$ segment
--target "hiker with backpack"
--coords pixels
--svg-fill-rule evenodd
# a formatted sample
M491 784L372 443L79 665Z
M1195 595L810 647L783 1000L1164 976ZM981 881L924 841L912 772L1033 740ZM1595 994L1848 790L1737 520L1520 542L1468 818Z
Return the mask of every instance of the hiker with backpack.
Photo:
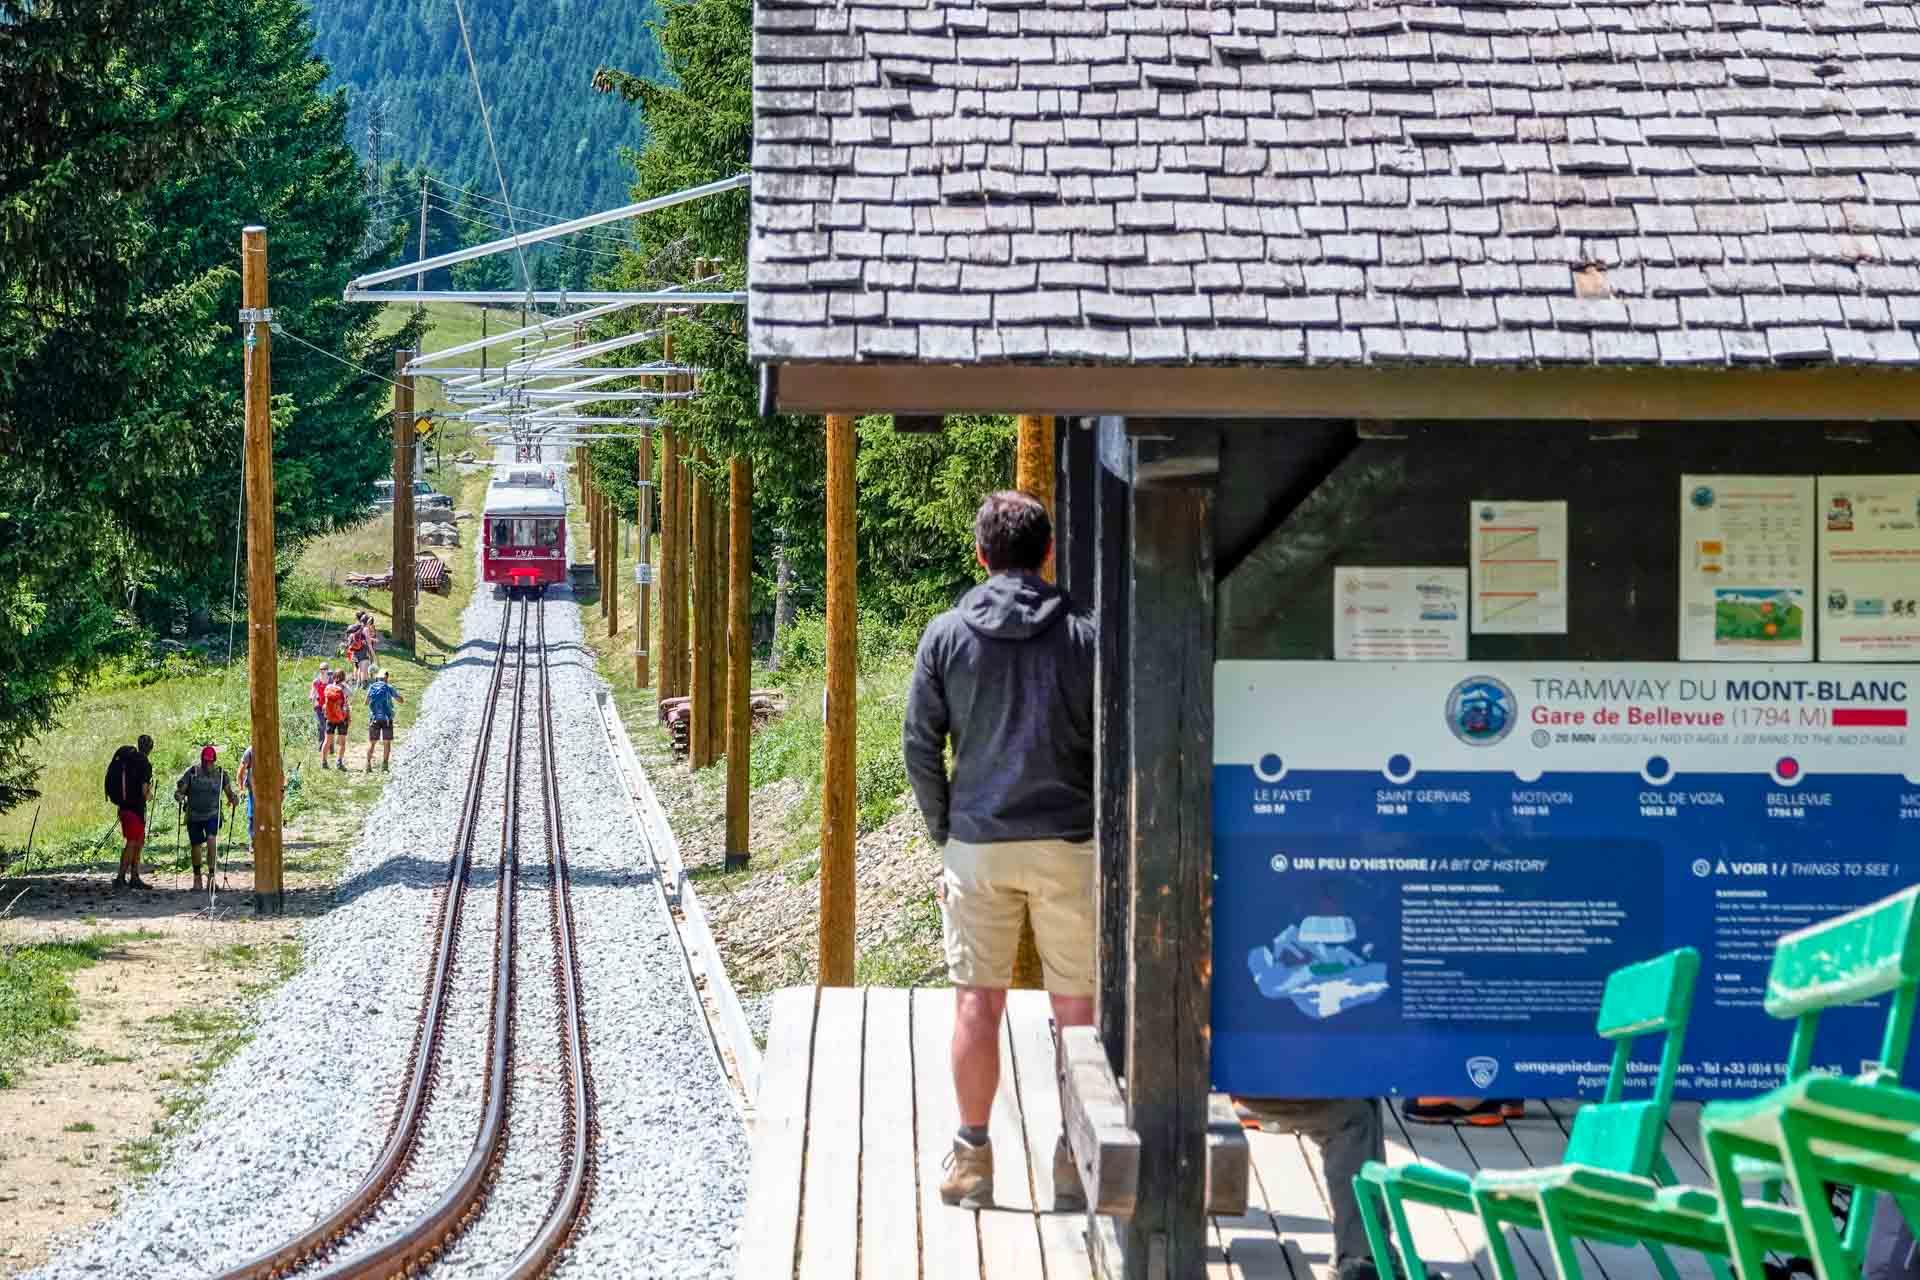
M322 707L326 723L326 735L323 742L320 767L327 770L329 758L337 749L340 769L346 771L345 755L350 727L350 707L344 672L335 670L323 696Z
M104 776L106 800L116 805L120 827L125 843L112 888L118 891L130 883L136 889L146 890L152 888L140 878L139 862L146 835L146 814L152 791L152 766L149 758L155 744L150 736L141 734L135 746L122 746L116 750Z
M228 773L216 764L217 752L211 744L202 747L199 765L189 767L176 782L175 792L176 800L185 804L193 877L192 891L201 891L202 850L204 846L208 862L208 885L212 884L213 870L217 856L216 841L220 826L223 795L229 807L239 805Z
M355 671L356 683L363 685L368 682L376 655L376 639L371 617L367 612L361 611L347 631L343 647L350 666Z

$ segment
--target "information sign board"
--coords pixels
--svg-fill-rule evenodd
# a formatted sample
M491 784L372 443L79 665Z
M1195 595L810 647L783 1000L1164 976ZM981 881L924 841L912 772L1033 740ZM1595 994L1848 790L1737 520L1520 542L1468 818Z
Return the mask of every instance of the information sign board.
M1591 1030L1602 982L1613 968L1686 944L1703 959L1679 1088L1689 1097L1747 1094L1777 1082L1791 1030L1759 1007L1773 941L1782 933L1879 898L1920 877L1920 763L1907 723L1916 681L1897 667L1863 665L1454 663L1356 664L1321 661L1231 661L1215 664L1213 1075L1217 1087L1241 1094L1288 1096L1595 1094L1604 1083L1606 1052ZM1878 1010L1833 1013L1823 1025L1818 1064L1853 1072L1878 1049Z

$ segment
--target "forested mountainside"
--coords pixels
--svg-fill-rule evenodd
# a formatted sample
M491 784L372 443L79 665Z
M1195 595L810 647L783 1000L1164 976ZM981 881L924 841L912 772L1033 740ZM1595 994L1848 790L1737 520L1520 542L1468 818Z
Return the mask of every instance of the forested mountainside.
M626 201L634 173L620 152L645 141L638 114L613 96L594 92L589 81L602 65L657 79L662 64L651 26L656 10L651 0L464 0L467 21L513 203L556 216L574 216ZM464 53L453 0L311 0L317 51L331 63L335 82L349 87L352 103L349 137L364 156L380 167L394 161L426 169L497 198L498 190Z

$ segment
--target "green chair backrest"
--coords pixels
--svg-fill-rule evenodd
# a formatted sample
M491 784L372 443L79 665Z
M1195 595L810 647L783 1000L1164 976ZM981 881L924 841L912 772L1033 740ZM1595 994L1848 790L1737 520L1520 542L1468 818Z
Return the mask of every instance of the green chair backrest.
M1914 1018L1916 994L1920 992L1920 885L1851 912L1783 936L1776 944L1763 1005L1772 1017L1796 1019L1786 1074L1792 1080L1809 1070L1817 1023L1823 1011L1893 993L1883 1037L1880 1065L1896 1075L1903 1069Z
M1565 1156L1565 1162L1642 1175L1650 1173L1660 1152L1701 958L1694 948L1682 948L1614 971L1606 983L1596 1024L1597 1033L1614 1044L1608 1079L1602 1101L1584 1106L1576 1113ZM1635 1041L1647 1035L1665 1036L1651 1096L1630 1101L1622 1099Z

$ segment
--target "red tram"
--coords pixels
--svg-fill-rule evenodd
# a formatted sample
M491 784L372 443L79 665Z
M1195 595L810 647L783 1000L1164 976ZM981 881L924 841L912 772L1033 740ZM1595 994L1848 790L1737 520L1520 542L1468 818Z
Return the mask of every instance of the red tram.
M540 594L547 585L567 580L566 505L564 493L548 469L522 466L510 468L491 482L483 511L482 577L485 582L505 586L510 596L520 593Z

